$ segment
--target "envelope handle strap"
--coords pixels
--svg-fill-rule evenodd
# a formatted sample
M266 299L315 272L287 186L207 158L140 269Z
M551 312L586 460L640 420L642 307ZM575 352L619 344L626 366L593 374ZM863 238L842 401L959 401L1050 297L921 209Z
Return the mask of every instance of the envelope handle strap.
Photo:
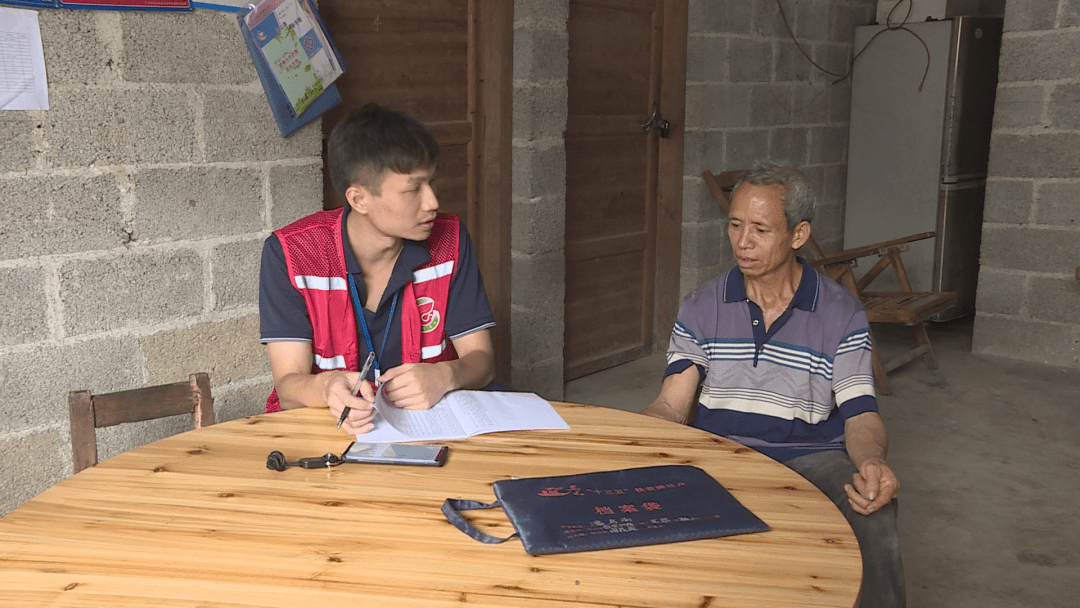
M519 534L515 533L507 537L496 537L482 532L464 518L459 511L466 511L480 509L487 509L501 506L498 500L491 503L482 503L478 501L447 498L440 509L448 521L465 534L478 541L489 544L498 544L514 538L518 538Z

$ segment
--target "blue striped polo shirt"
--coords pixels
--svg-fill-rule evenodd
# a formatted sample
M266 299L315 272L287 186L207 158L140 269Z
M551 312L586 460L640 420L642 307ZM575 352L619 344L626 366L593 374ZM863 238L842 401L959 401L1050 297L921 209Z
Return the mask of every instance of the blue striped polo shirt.
M787 310L766 332L762 309L747 298L741 271L737 267L700 288L684 299L670 340L665 377L697 365L702 385L694 426L736 440L780 461L823 450L844 449L844 421L861 413L877 411L871 364L871 344L866 313L858 299L836 282L824 276L799 259L803 270L801 282Z

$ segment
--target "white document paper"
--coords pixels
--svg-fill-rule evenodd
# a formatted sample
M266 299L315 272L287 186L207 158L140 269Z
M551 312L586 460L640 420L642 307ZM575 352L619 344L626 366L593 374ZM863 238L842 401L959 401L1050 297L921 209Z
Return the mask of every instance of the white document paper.
M37 11L0 7L0 110L49 110L46 74Z
M449 439L459 439L481 434L504 431L551 429L569 429L568 425L547 401L532 393L527 393L462 390L450 392L428 410L407 410L398 408L387 402L384 390L380 390L376 398L375 407L378 412L375 418L375 428L370 432L357 436L357 440L369 443L384 443Z

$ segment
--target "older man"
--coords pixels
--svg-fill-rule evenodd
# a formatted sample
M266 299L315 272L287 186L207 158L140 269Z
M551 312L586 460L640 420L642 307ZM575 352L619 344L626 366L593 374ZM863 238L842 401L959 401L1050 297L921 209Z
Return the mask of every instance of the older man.
M794 254L809 239L814 203L805 175L787 165L764 163L745 173L737 182L731 198L728 232L737 266L684 299L669 345L668 365L659 397L642 412L648 415L695 426L753 447L803 475L833 500L851 524L860 545L864 566L860 605L881 608L905 605L905 589L896 525L896 498L900 483L886 462L887 434L877 411L871 368L871 349L867 316L859 300L840 285L817 272Z

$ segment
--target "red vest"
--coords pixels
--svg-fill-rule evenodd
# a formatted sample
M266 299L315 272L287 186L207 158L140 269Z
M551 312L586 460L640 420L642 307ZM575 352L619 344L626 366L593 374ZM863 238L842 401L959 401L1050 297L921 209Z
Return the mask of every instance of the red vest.
M289 275L295 288L304 296L313 331L313 374L328 370L359 370L359 342L355 312L350 296L341 230L343 209L319 212L301 219L275 232L282 246ZM402 363L432 363L456 359L457 355L444 330L450 283L458 264L460 220L451 214L438 214L426 243L430 257L429 261L413 270L413 280L405 285L401 299ZM267 400L266 412L275 412L281 410L275 389Z

